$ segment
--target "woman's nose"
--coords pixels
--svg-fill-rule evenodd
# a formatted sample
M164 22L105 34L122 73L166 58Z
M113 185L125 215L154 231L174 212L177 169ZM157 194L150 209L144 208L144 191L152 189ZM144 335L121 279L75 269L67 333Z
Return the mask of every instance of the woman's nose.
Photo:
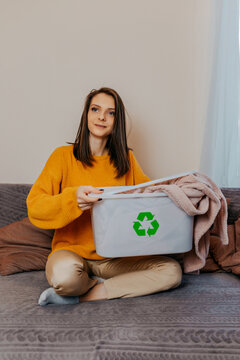
M105 120L104 113L99 113L99 119L103 121Z

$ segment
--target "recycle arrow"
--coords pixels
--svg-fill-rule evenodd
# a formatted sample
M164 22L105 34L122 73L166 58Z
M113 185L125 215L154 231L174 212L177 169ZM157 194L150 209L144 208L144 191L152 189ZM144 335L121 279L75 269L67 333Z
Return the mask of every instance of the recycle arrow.
M155 219L153 220L154 217L154 215L150 212L142 212L138 214L137 220L140 220L138 221L134 221L133 228L138 236L145 236L146 234L146 233L145 229L141 229L141 225L140 221L142 221L146 218L147 221L151 221L149 225L153 226L148 228L147 233L149 237L155 234L157 231L159 227L159 225L156 219Z
M145 220L143 219L146 218L147 220L151 220L155 217L154 216L151 212L141 212L140 214L139 212L137 219L141 221Z
M140 229L141 225L142 226L140 222L136 221L135 220L133 227L133 228L139 237L140 236L145 236L146 234L145 229Z
M159 225L157 221L155 220L151 222L152 228L148 228L147 232L149 236L154 235L157 231L159 227Z

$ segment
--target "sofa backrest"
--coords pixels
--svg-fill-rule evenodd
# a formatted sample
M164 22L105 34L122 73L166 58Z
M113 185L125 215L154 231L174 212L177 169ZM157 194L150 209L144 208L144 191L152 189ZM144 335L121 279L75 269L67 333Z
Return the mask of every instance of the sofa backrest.
M27 216L27 212L26 199L32 185L28 184L0 184L0 227L4 226L13 222L18 221L22 219Z
M222 192L223 193L225 197L230 199L230 203L228 207L228 224L233 224L240 216L240 188L221 188Z
M22 219L27 216L27 212L26 199L29 192L32 186L31 184L0 184L0 227L4 226L13 222L18 221ZM228 223L230 224L234 223L240 215L240 188L222 188L221 190L226 198L230 198L230 204L228 210Z

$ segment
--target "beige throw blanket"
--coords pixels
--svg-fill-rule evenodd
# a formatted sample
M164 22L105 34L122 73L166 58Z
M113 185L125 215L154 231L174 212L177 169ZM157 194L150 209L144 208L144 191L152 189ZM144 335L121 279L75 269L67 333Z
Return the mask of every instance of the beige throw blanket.
M223 244L228 244L227 221L227 202L222 192L210 178L203 174L196 172L196 173L158 183L153 185L148 186L122 192L123 193L164 192L174 201L176 205L186 212L189 216L194 216L193 243L193 249L183 255L184 272L187 273L199 270L205 265L209 250L210 240L210 229L213 224L217 230L217 234L220 242Z

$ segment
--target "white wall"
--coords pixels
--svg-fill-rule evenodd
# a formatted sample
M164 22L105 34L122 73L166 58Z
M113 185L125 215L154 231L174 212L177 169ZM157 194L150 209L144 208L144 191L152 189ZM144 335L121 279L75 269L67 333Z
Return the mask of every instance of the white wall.
M56 146L65 145L66 141L74 141L80 118L85 97L91 89L106 86L116 89L122 98L130 117L128 121L130 133L129 145L134 148L136 156L145 172L153 179L192 169L199 169L200 155L207 103L213 47L216 0L90 0L0 0L0 44L1 48L0 65L0 182L23 183L31 183L35 181L50 154Z

